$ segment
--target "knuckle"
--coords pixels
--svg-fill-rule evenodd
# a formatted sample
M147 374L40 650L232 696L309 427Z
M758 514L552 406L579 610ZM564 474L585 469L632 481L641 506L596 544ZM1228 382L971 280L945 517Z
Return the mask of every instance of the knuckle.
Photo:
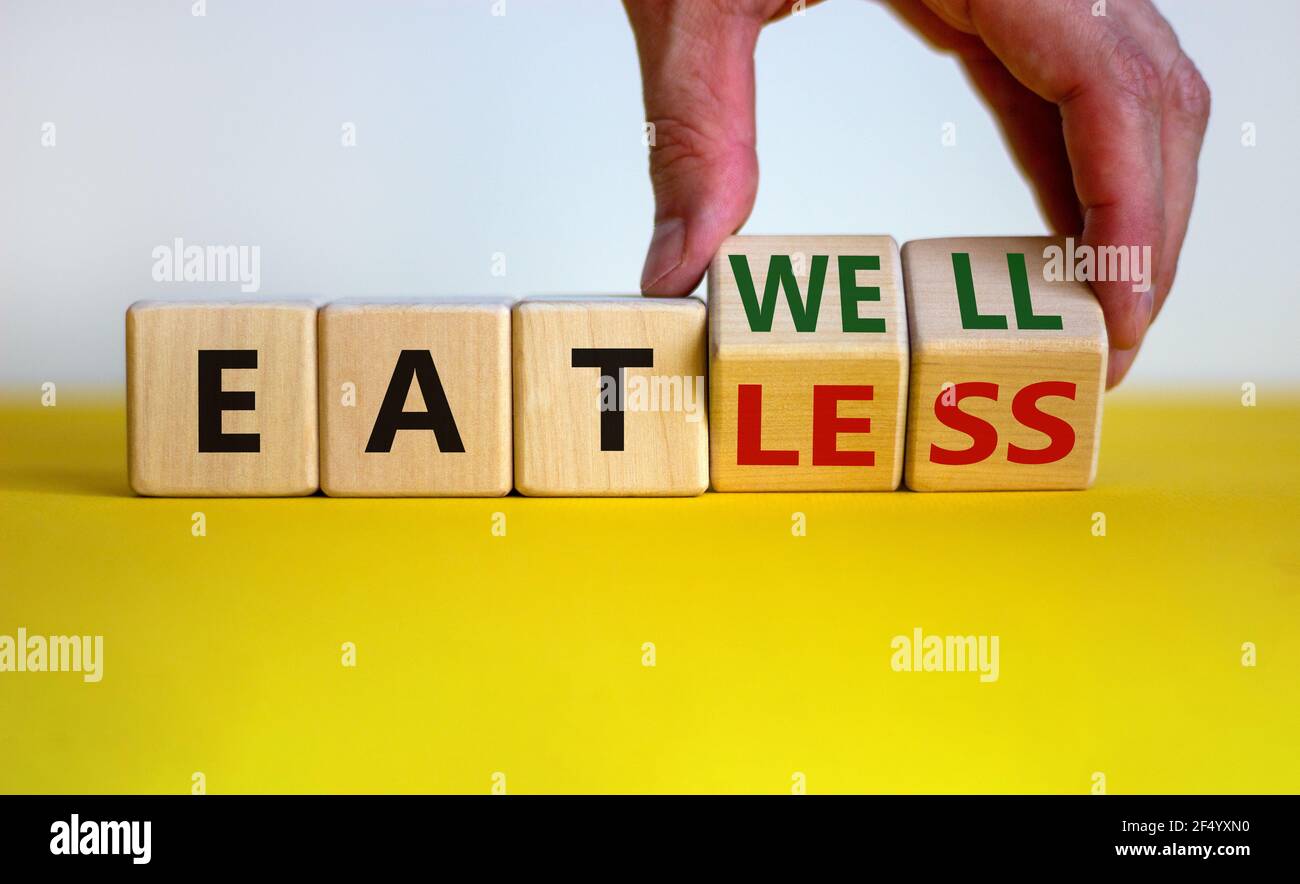
M1168 93L1172 107L1202 124L1209 119L1211 105L1211 93L1208 85L1194 63L1184 54L1180 54L1171 69L1169 75Z
M1129 34L1117 39L1112 47L1105 66L1116 87L1127 96L1142 110L1153 114L1158 113L1162 95L1162 79L1155 63L1138 41Z
M752 143L706 132L697 126L677 118L658 118L656 122L658 139L650 154L650 177L657 204L713 198L720 193L739 194L743 200L752 201L757 184L757 157Z
M715 151L714 139L697 127L679 118L666 117L652 120L656 128L656 143L651 152L651 172L656 178L674 176L705 163Z
M685 114L655 116L651 121L655 125L656 142L650 153L651 174L655 178L674 178L701 170L731 166L755 155L752 136L732 130L710 112L704 112L697 108Z

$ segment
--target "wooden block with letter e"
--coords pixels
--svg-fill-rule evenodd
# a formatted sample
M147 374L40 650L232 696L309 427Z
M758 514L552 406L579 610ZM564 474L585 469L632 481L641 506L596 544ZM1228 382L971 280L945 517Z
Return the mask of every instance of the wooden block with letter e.
M506 299L453 299L378 303L345 301L325 305L319 313L321 488L330 496L501 496L512 488L510 305Z
M1108 348L1102 310L1088 285L1051 272L1053 253L1062 243L1047 237L938 239L907 242L901 251L911 333L911 382L906 463L906 485L920 491L950 490L1079 489L1089 487L1096 474Z
M713 488L720 491L781 491L894 490L901 479L908 382L908 335L898 248L890 236L735 236L724 242L709 271L711 470Z
M313 494L318 488L316 373L316 309L308 302L253 303L138 302L128 309L126 320L128 439L130 485L138 494L162 496L285 496Z
M705 306L697 299L656 299L635 297L525 299L514 307L515 486L524 494L538 496L685 496L703 493L708 483L708 438L705 381Z

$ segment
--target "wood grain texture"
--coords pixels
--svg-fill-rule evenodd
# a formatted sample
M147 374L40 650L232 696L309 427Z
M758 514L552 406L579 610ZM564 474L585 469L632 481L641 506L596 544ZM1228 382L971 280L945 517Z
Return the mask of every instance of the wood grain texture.
M897 489L902 473L908 376L908 333L898 246L890 236L735 236L724 242L709 271L711 482L717 491L832 491ZM800 331L784 290L777 293L769 327L761 318L757 329L745 308L732 256L745 258L755 305L764 299L773 256L787 256L801 302L809 307L810 279L819 260L825 263L820 302L815 319L807 313ZM754 463L753 447L740 444L741 387L751 414L754 405L752 385L761 385L761 446L764 451L786 451L797 463ZM870 393L871 399L844 398L830 413L845 430L837 433L834 420L814 419L815 388L853 386L855 397ZM873 257L876 268L849 268L841 280L840 258ZM829 458L814 451L814 424L839 454ZM871 452L867 465L856 452ZM842 305L841 281L848 296Z
M505 299L459 299L397 302L335 302L320 309L319 318L321 488L330 496L501 496L512 490L511 339L510 303ZM436 389L425 390L418 376L406 369L397 371L403 352L427 353L462 450L442 450L433 428L397 429L387 451L366 451L391 383L403 388L402 412L425 413L442 408Z
M127 310L126 327L129 476L131 487L139 494L161 496L294 496L314 493L318 486L316 374L316 309L309 303L137 302ZM219 373L222 391L252 391L254 410L224 410L220 417L220 433L259 435L257 452L199 451L199 352L203 350L256 350L257 368L225 369Z
M528 299L514 307L515 485L524 494L536 496L686 496L701 494L708 486L708 420L704 378L706 310L698 299L655 299L626 297ZM631 367L623 370L622 450L602 450L602 371L596 367L573 367L574 350L616 348L654 351L652 367ZM610 396L607 403L616 410L619 403ZM634 389L649 393L634 399Z
M907 242L902 257L911 335L911 379L905 481L914 490L985 490L1080 489L1090 486L1096 474L1107 358L1107 338L1101 310L1088 284L1045 279L1044 248L1063 241L1042 237L936 239ZM1027 386L1045 383L1072 386L1073 398L1057 393L1034 400L1037 386L1024 395L1032 410L1064 420L1075 439L1064 456L1044 463L1012 462L1013 450L1036 453L1053 447L1054 420L1030 413L1035 429L1013 416L1015 399ZM932 445L950 452L982 447L972 435L941 422L937 412L943 411L950 423L968 421L955 411L980 418L996 428L996 444L987 456L971 464L938 463ZM1033 315L1018 315L1012 285L1014 256L1023 255L1026 282ZM965 325L959 298L960 256L968 256L974 312L985 318L975 320L969 303ZM997 399L970 395L954 401L972 383L996 384ZM1025 327L1054 323L1049 317L1060 317L1060 329ZM1006 328L965 328L996 323L1003 317Z

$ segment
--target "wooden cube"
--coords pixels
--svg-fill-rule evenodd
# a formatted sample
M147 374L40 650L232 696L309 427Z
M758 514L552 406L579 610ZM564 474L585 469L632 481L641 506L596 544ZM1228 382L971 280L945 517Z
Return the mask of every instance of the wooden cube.
M316 309L308 302L255 303L138 302L127 310L126 324L129 483L138 494L164 496L286 496L314 494L318 486L316 374Z
M319 312L321 488L330 496L501 496L512 488L510 305L506 299L456 299L376 303L343 301L327 305Z
M711 470L712 485L718 491L811 491L894 490L901 479L908 381L908 335L898 248L890 236L737 236L725 240L709 271Z
M911 337L911 381L906 466L907 487L920 491L951 490L1078 489L1089 487L1096 474L1108 348L1102 310L1088 285L1052 272L1048 249L1061 247L1062 241L1044 237L933 239L905 243L902 255Z
M708 438L705 384L705 306L697 298L658 299L631 297L529 299L514 307L515 461L516 487L524 494L538 496L683 496L701 494L708 485Z

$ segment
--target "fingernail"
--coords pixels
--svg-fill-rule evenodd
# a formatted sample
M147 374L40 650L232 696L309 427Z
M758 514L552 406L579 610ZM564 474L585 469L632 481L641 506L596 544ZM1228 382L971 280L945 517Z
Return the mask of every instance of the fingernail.
M682 264L685 241L685 222L679 218L671 218L658 222L655 227L641 278L641 288L643 292L649 291L654 285Z
M1141 340L1150 324L1154 308L1154 292L1149 289L1142 293L1140 301L1136 311L1136 326L1137 340Z

